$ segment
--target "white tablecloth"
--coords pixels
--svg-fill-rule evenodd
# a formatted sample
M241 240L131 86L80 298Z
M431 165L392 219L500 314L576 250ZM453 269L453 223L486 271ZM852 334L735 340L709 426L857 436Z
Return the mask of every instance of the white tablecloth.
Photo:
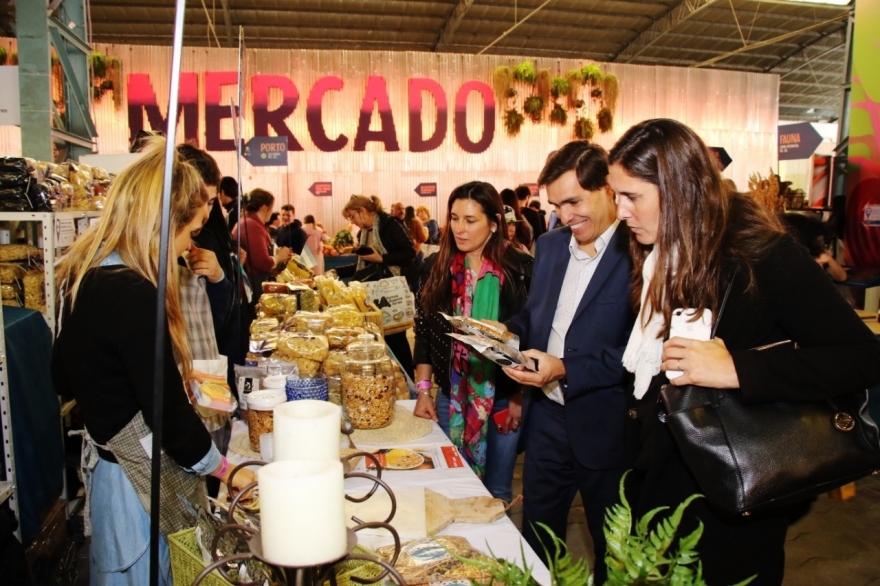
M533 568L533 577L541 584L547 586L551 583L549 573L541 560L524 540L510 519L506 516L490 524L469 524L453 523L439 534L464 537L476 548L489 555L491 550L495 556L521 563L521 551L525 552L526 563ZM468 466L464 468L402 471L384 470L381 477L394 489L410 487L426 487L450 498L459 498L489 495L488 491ZM450 441L437 425L433 424L430 434L401 446L451 445ZM371 482L358 478L346 480L346 491L350 494L363 494L362 488L372 486ZM374 548L392 543L391 538L385 539L373 536L363 536L358 539L365 547ZM233 427L233 436L246 432L245 423L236 422ZM240 463L245 459L232 451L228 456L231 463ZM399 401L398 403L412 411L416 401ZM387 446L358 445L358 449L369 450Z

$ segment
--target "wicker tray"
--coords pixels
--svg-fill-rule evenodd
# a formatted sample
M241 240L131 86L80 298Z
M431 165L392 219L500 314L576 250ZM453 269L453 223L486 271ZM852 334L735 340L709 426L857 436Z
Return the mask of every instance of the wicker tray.
M205 568L195 534L195 527L177 532L168 536L173 580L175 584L186 585L192 584L195 579ZM214 571L200 583L206 586L231 586L231 583L224 579L218 571Z

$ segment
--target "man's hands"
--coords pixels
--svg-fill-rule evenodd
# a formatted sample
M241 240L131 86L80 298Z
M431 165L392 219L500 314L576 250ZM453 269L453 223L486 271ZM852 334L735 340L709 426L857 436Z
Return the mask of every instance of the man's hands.
M293 254L291 248L287 247L279 247L273 257L276 265L280 265L289 261Z
M522 367L503 367L503 371L512 379L521 384L540 387L548 383L562 379L566 375L564 363L558 358L547 353L535 350L527 350L521 353L526 357L534 359L537 367L537 372L531 372L526 370Z
M187 256L187 262L191 270L197 275L202 276L206 276L211 283L216 283L220 281L224 278L224 274L215 254L212 250L198 248L193 243Z

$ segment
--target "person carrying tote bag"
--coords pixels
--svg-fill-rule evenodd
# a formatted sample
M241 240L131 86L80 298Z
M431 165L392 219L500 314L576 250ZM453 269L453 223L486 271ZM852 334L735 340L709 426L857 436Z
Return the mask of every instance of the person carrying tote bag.
M641 308L622 362L634 376L631 416L634 472L627 487L636 518L658 506L676 506L691 494L703 492L670 430L660 395L663 385L694 385L737 397L744 406L781 402L812 402L852 395L880 382L880 344L836 290L809 254L785 233L777 218L745 194L728 193L707 147L693 130L674 120L647 120L627 130L610 152L609 183L618 199L618 217L630 227L634 272L633 296ZM785 505L744 516L718 509L703 497L687 508L680 532L685 535L702 523L705 528L697 548L707 584L731 584L756 576L751 585L781 584L784 570L784 542L792 511ZM668 338L674 310L688 310L694 321L717 328L714 339ZM721 319L716 319L728 286L730 290ZM776 343L792 339L799 345Z

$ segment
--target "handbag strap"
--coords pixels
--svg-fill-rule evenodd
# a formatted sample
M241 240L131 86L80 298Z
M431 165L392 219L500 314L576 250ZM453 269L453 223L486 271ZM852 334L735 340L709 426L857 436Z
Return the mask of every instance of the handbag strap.
M711 331L711 338L715 338L718 325L722 316L736 276L740 268L738 262L727 286L724 295Z

